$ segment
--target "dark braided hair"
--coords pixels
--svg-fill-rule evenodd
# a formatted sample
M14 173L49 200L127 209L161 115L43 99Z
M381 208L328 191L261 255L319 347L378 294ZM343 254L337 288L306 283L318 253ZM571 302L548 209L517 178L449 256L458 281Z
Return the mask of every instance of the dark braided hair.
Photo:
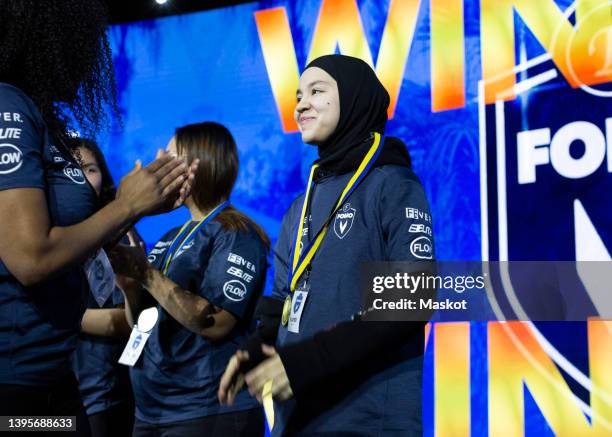
M30 96L40 111L53 137L67 147L66 135L69 130L79 130L87 136L93 136L110 123L105 109L110 108L114 115L118 115L112 57L106 33L107 11L105 3L101 0L0 0L0 81L16 86ZM78 126L70 125L68 114L72 115Z

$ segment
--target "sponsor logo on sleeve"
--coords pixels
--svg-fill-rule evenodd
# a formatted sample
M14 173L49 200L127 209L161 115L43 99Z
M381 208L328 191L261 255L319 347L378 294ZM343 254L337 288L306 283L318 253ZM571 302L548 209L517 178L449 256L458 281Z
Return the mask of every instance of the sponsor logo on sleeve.
M0 140L9 139L20 139L22 130L21 128L0 128Z
M256 269L255 267L251 262L236 254L230 252L228 256L228 261L241 267L245 267L252 272L256 273Z
M431 218L430 214L420 210L421 209L408 207L405 210L406 218L409 219L424 220L431 223Z
M177 252L175 256L175 258L176 258L181 255L186 251L190 249L194 246L195 242L195 240L192 240L182 246Z
M20 113L6 112L0 112L0 120L7 122L14 122L23 123L23 121Z
M156 260L157 256L164 253L170 245L171 245L172 241L161 241L156 243L154 247L150 252L148 257L148 261L152 263Z
M422 236L412 241L410 245L410 250L413 256L420 259L433 259L433 246L431 241L428 237Z
M241 281L235 280L231 280L226 282L223 286L223 292L226 297L231 300L238 302L243 300L247 292L246 287Z
M234 266L230 266L227 270L226 272L231 275L235 276L246 281L248 283L252 282L253 276L251 275L239 268Z
M348 234L352 227L355 218L356 212L355 208L351 208L350 203L346 203L336 215L333 226L334 232L338 238L343 239Z
M86 180L83 173L81 169L76 167L69 162L65 167L63 173L71 180L77 184L85 184Z
M7 174L12 173L16 171L22 166L23 162L23 155L20 149L14 145L6 143L2 143L4 144L0 144L0 174Z
M421 223L414 223L410 225L409 229L409 233L423 233L432 236L432 232L431 227Z

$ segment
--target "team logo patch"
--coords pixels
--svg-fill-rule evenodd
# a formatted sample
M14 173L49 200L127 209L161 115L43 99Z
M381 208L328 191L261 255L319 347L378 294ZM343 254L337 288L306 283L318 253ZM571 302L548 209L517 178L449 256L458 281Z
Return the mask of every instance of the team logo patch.
M22 166L23 162L23 155L20 149L12 144L5 143L0 145L0 174L7 174L12 173L16 171Z
M85 184L86 180L82 171L82 170L68 163L64 169L63 171L66 176L75 183L78 184Z
M304 300L304 296L303 293L298 293L296 296L296 298L294 304L293 312L296 313L298 312Z
M223 287L223 291L225 296L230 300L238 302L243 300L245 296L247 291L245 285L241 281L235 280L230 280L225 283Z
M333 229L338 238L342 239L348 234L352 227L354 221L356 210L350 207L350 203L346 203L336 215L334 222Z
M136 350L142 341L143 338L141 334L137 334L139 335L134 339L132 346L132 349L135 350Z
M420 259L433 259L433 246L431 241L428 237L422 236L412 241L410 245L410 250L413 256Z

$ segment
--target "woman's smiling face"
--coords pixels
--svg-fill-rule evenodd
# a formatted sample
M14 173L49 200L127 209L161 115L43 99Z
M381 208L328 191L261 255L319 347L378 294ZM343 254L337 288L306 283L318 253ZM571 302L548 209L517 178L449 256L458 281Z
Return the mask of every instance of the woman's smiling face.
M303 142L314 145L319 145L326 141L336 129L340 116L340 104L337 83L329 74L319 67L312 67L305 70L300 78L299 87L297 91L297 103L294 113L294 117L301 133Z

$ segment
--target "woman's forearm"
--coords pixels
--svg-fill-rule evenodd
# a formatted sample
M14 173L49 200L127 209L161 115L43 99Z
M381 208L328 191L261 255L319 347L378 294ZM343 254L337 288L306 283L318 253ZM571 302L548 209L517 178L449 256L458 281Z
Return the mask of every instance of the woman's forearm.
M336 382L356 377L349 370L364 362L378 359L385 354L393 353L410 342L421 345L416 353L422 354L425 322L344 321L332 328L320 331L310 338L278 348L278 351L296 396L310 389L313 384L327 381L332 377Z
M81 323L81 330L87 334L108 337L113 337L128 336L130 332L130 327L126 319L126 315L123 308L102 308L100 309L90 309L86 310Z
M117 200L110 203L87 219L75 225L67 227L54 227L50 229L47 242L47 255L45 261L50 271L48 274L52 274L68 264L84 260L110 239L114 237L123 229L127 229L135 218L135 215L128 206Z
M146 309L145 300L145 296L146 290L136 281L128 278L124 278L119 282L118 282L123 293L125 305L124 311L126 320L130 328L136 323L139 315L142 310Z
M207 299L183 289L156 269L151 268L147 270L143 279L143 285L162 307L176 320L186 328L195 333L215 340L219 340L229 333L235 324L235 318L224 311L216 309Z
M30 286L46 280L67 267L83 261L100 247L117 232L135 218L135 214L125 202L114 201L87 219L75 225L63 227L51 227L46 213L31 213L45 203L43 190L35 189L29 189L16 193L10 193L19 196L18 202L8 202L16 207L12 211L15 221L4 225L2 246L2 259L9 270L23 285Z
M0 213L0 258L14 277L24 285L30 286L43 281L62 270L84 259L113 238L115 234L141 216L155 211L173 208L179 205L184 198L187 188L181 187L193 178L193 173L185 178L186 164L167 155L163 155L143 169L139 161L134 169L123 178L115 200L85 220L77 224L63 227L54 226L49 216L47 201L44 191L39 188L20 188L0 190L0 203L3 207Z

